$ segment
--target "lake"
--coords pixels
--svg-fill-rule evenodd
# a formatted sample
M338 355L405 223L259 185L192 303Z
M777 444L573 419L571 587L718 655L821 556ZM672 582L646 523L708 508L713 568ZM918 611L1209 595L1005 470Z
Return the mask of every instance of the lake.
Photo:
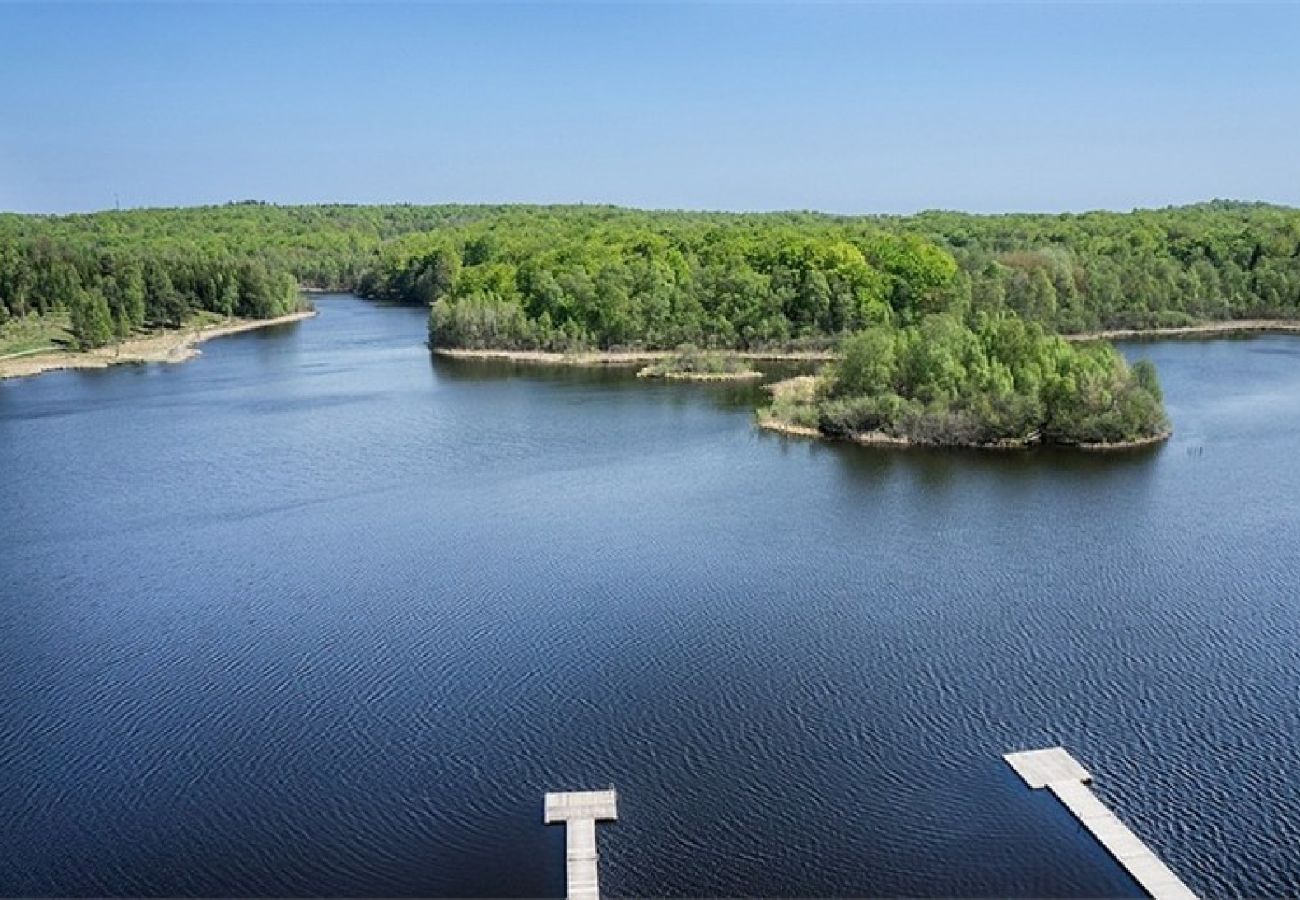
M756 387L646 383L626 373L433 360L425 346L423 311L325 296L316 320L209 342L194 363L53 374L0 385L0 810L0 894L562 896L565 833L541 823L545 790L618 787L620 822L599 828L603 888L611 895L868 895L1139 896L1138 888L1047 791L1030 792L1000 758L1005 751L1063 744L1095 775L1095 791L1195 889L1211 896L1300 894L1300 339L1279 337L1126 346L1158 363L1177 434L1164 448L1127 455L897 451L821 444L759 432L751 423Z

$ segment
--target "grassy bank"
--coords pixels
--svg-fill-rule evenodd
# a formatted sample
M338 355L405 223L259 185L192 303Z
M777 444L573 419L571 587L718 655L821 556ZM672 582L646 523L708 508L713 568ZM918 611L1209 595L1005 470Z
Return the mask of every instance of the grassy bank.
M723 381L748 380L762 377L762 373L750 367L747 362L733 355L701 350L688 346L680 348L667 358L647 366L638 372L638 377L644 378L689 381Z
M1221 321L1182 326L1104 330L1063 335L1066 340L1074 342L1183 338L1196 339L1238 335L1270 333L1300 335L1300 320L1286 319L1248 319L1232 321Z
M67 349L68 337L58 338L51 323L46 330L53 341L64 340L63 346L38 346L28 351L18 351L0 358L0 379L33 376L47 371L102 368L117 364L163 362L183 362L200 354L197 345L210 339L251 330L296 322L315 315L314 309L266 319L228 319L205 313L193 316L182 329L168 329L133 336L113 345L84 352Z
M0 327L0 360L43 352L55 351L71 347L74 342L69 326L69 317L65 311L43 315L30 315L10 320Z
M585 351L563 352L499 349L468 349L436 346L433 351L437 355L454 359L492 360L545 365L580 366L644 366L664 361L674 356L675 351ZM835 359L835 354L828 351L747 351L719 350L708 353L735 360L788 362L827 362Z

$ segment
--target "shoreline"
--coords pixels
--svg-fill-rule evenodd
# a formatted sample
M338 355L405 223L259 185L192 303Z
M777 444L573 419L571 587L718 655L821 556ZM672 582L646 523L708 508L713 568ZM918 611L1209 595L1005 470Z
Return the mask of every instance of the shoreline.
M82 369L100 369L119 364L178 363L192 359L202 354L197 345L211 339L258 329L296 322L316 316L314 308L267 319L237 319L204 328L183 328L126 339L117 344L88 351L42 350L20 354L0 360L0 380L30 377L51 371Z
M1122 442L1082 442L1072 445L1060 445L1090 452L1111 452L1133 450L1156 446L1170 439L1174 433L1172 427L1156 435Z
M763 373L755 370L745 370L733 372L654 372L652 366L647 366L636 373L639 379L693 382L712 382L745 381L763 378Z
M650 364L673 358L679 351L667 350L625 351L580 351L569 353L527 350L477 349L434 347L431 351L436 355L453 359L488 360L547 365L576 366L626 366ZM710 350L706 352L734 359L783 362L821 362L835 360L836 354L830 351L762 351Z
M565 352L526 350L431 347L433 354L447 358L568 366L627 366L652 364L673 357L678 352L673 350L602 351L592 350ZM1182 326L1107 329L1059 335L1062 339L1072 342L1211 338L1226 336L1270 333L1300 335L1300 319L1243 319ZM805 351L710 349L705 352L731 359L778 362L833 362L839 354L832 350L811 350Z
M765 415L759 415L755 421L759 428L790 436L815 439L835 443L852 443L864 446L884 446L900 448L965 449L992 451L1014 451L1029 450L1039 447L1053 447L1099 453L1122 452L1156 446L1168 440L1172 435L1172 429L1153 436L1128 441L1108 443L1089 442L1046 444L1036 440L1008 439L992 443L927 444L881 432L861 432L845 438L833 438L814 428L790 423Z
M1109 340L1187 338L1229 336L1236 334L1251 334L1272 333L1300 335L1300 320L1288 319L1244 319L1204 323L1195 325L1143 328L1106 329L1095 331L1061 335L1065 340L1073 342L1085 342Z
M757 411L756 422L759 428L790 436L835 442L854 443L865 446L883 446L909 448L921 447L940 449L954 448L999 451L1029 450L1038 447L1057 447L1094 452L1109 452L1133 450L1160 444L1172 437L1172 426L1158 434L1129 441L1109 442L1044 443L1038 430L1022 438L1008 438L986 443L955 442L951 443L927 443L878 431L858 432L842 437L829 436L816 427L798 424L772 415L772 407ZM775 401L790 400L811 402L816 386L816 378L812 376L796 376L767 386Z

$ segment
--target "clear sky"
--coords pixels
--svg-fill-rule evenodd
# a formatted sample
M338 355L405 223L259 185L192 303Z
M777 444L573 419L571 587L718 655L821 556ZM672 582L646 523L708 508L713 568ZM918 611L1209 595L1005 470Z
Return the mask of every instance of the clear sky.
M962 3L340 4L0 4L0 210L49 211L222 202L241 198L286 202L606 202L647 207L902 212L938 207L979 211L1132 208L1223 197L1300 204L1300 4Z

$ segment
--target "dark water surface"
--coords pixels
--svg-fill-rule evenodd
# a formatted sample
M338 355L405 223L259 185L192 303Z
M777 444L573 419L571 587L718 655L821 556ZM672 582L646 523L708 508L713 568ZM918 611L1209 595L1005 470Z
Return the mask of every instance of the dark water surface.
M1162 450L1127 456L906 452L820 445L761 433L750 425L751 388L643 384L622 374L430 361L421 312L327 298L315 321L211 342L196 363L57 374L0 385L0 893L196 895L561 895L564 832L540 824L544 790L618 786L622 820L600 831L604 888L613 895L1137 895L1137 888L1048 794L1026 790L999 758L1004 751L1063 743L1096 775L1096 791L1196 889L1211 895L1300 894L1300 339L1274 338L1142 346L1160 367L1178 435Z

